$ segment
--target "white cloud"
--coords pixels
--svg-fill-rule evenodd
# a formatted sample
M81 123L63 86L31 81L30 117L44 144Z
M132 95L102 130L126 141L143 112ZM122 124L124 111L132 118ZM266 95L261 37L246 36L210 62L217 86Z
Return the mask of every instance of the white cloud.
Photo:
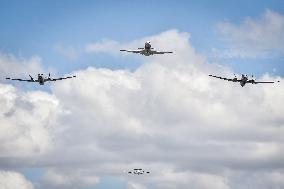
M170 189L171 188L196 188L209 189L213 188L224 189L228 189L232 188L230 187L227 179L221 176L205 173L193 173L188 171L184 172L178 172L171 170L165 170L167 171L161 173L161 174L157 179L158 183L157 181L158 188Z
M88 53L106 53L116 55L121 54L121 55L126 54L128 53L123 53L118 50L123 49L136 49L139 47L144 47L145 40L146 41L151 41L154 48L159 50L170 51L175 50L173 51L185 50L181 48L178 48L176 44L174 45L171 44L176 43L175 38L175 37L179 37L176 35L185 35L186 38L190 35L187 33L180 33L176 30L173 29L162 33L158 36L151 36L147 37L137 40L131 42L121 43L117 41L109 39L104 39L100 42L92 43L86 45L84 50ZM177 49L173 49L173 46L176 47ZM183 44L178 44L181 45Z
M171 43L171 48L176 49L174 54L170 56L160 56L152 57L134 72L123 70L115 70L90 68L76 72L80 79L54 85L52 90L61 102L69 108L72 114L63 120L69 123L59 123L69 125L60 136L63 144L69 147L67 152L72 158L69 163L81 163L75 156L83 153L85 162L103 162L103 166L96 167L96 171L103 172L105 166L111 164L117 175L117 166L121 165L122 169L127 167L127 163L140 162L140 166L149 168L159 176L161 171L157 167L156 161L181 169L193 171L193 176L200 180L192 186L199 188L210 187L206 184L211 181L219 187L230 188L227 183L231 178L223 172L223 168L248 170L281 165L283 154L282 136L284 121L281 114L284 110L279 104L283 103L282 92L284 88L280 85L263 85L247 86L243 88L236 84L208 78L208 73L218 73L224 75L234 75L230 70L213 65L206 64L205 58L197 54L188 43L188 34L172 30L153 37L162 42L164 38L175 43ZM172 180L171 187L177 186L181 183L177 180ZM262 79L277 80L265 75ZM76 142L64 143L76 137ZM132 164L128 167L139 167ZM159 182L153 178L152 182ZM198 172L205 171L204 175ZM77 115L80 119L73 118ZM163 47L168 46L164 42ZM206 173L212 171L216 173Z
M130 181L127 185L127 189L146 189L148 188L143 185L137 183L131 182Z
M80 52L74 48L72 47L65 47L61 45L57 44L54 47L54 51L62 55L68 59L72 61L76 60L80 55Z
M86 45L85 50L88 53L118 53L121 47L119 43L119 42L112 40L108 39L104 39L100 42L88 44Z
M43 177L41 183L43 188L47 188L51 189L62 188L74 189L87 187L94 186L99 182L99 178L95 176L83 175L86 173L78 171L71 171L73 170L62 172L58 172L52 169L49 169Z
M34 75L39 73L43 73L43 70L41 62L41 58L37 56L33 56L29 59L19 58L14 57L16 56L0 53L0 77L4 79L5 77L24 76L28 76L28 74Z
M23 128L30 128L25 132L30 133L37 129L43 130L47 137L40 137L36 143L46 143L50 150L45 150L41 157L37 158L33 166L44 167L48 170L40 182L46 188L58 188L70 186L77 182L85 185L89 182L95 185L98 178L106 176L117 176L129 183L128 188L185 188L190 185L194 188L238 188L238 178L245 179L249 173L257 174L261 179L269 170L283 169L283 143L284 121L282 112L284 112L283 85L248 85L242 88L237 84L223 81L207 77L211 73L227 76L234 75L230 69L213 64L206 64L206 58L196 53L194 49L189 42L189 34L171 30L138 41L151 40L156 47L163 48L170 47L175 53L165 56L147 57L139 68L134 71L90 68L76 71L77 78L52 84L51 94L35 92L23 93L8 85L2 85L2 94L11 94L2 96L0 103L4 105L7 112L1 112L0 128L4 128L0 133L9 130L9 134L22 127L10 124L10 119L14 119L14 123L24 124ZM133 177L123 174L124 170L139 167L152 171L149 176ZM268 183L273 187L279 186L279 181L271 179L262 181ZM275 78L265 74L261 79L279 80L283 83L283 78ZM23 115L13 114L9 117L5 116L10 108ZM249 180L244 186L258 186L257 181ZM6 140L5 135L1 135L0 140L12 142L12 139ZM0 152L5 153L5 142ZM0 158L0 165L7 163ZM12 161L9 166L17 166ZM27 135L20 134L17 136L22 137ZM19 147L19 151L26 148ZM7 158L13 155L8 153ZM284 173L280 170L279 175Z
M232 176L233 179L229 182L234 183L234 188L241 189L247 189L249 185L251 185L253 179L253 184L254 188L271 188L275 189L282 188L284 187L283 176L283 171L275 169L276 170L266 170L265 172L261 171L251 172L246 172L238 171L227 173Z
M0 171L0 188L3 189L34 189L33 184L29 181L21 174L16 172L8 171Z
M239 25L235 25L229 21L225 21L218 24L218 28L221 33L224 34L225 38L232 46L231 48L220 55L220 52L216 55L226 58L234 57L239 58L247 57L250 58L269 57L272 57L284 54L284 35L283 37L284 29L284 16L278 13L271 10L266 10L260 17L255 19L248 17Z
M50 135L49 130L52 126L61 112L61 108L57 99L53 96L44 92L35 91L33 92L23 92L18 90L10 85L0 84L0 103L1 107L0 114L0 156L2 160L1 164L13 161L13 158L25 158L43 154L50 148Z

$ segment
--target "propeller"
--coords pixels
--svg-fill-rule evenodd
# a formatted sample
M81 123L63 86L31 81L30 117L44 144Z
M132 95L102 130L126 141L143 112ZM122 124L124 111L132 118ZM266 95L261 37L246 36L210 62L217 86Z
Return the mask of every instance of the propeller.
M235 73L234 76L233 81L236 82L237 81L237 77Z
M252 77L251 81L252 79L252 84L256 84L255 83L254 75L250 76Z

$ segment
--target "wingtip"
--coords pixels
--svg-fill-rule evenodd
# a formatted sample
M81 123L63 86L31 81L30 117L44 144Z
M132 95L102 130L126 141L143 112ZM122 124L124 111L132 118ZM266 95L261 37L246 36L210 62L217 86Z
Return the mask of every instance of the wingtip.
M122 49L121 49L120 51L127 51Z
M8 78L5 79L10 80L11 78L6 77Z

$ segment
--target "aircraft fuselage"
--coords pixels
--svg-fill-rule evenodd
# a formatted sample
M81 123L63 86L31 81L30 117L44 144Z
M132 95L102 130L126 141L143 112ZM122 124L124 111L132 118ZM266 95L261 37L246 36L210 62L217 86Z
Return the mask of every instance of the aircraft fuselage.
M151 173L149 171L145 171L141 169L133 169L133 171L129 171L128 173L132 174L130 173L137 175L141 175L145 173L148 173L146 174Z
M42 74L40 75L39 73L38 77L38 81L40 85L44 85L44 78Z
M154 54L151 52L151 42L150 41L146 41L145 44L143 52L142 50L141 53L142 55L149 56Z
M245 86L248 80L247 76L243 75L242 74L242 78L240 84L243 88Z

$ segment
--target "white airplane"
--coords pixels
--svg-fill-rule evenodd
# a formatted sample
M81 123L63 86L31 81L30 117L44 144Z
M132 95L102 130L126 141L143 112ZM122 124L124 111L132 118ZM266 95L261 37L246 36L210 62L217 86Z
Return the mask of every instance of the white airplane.
M133 171L128 171L129 174L141 175L146 173L149 174L150 172L149 171L145 171L142 169L133 169Z
M37 79L35 79L30 75L29 74L30 79L24 79L12 78L8 77L5 79L10 80L22 81L31 82L37 82L41 85L44 85L45 82L50 81L56 81L60 80L69 79L76 77L77 76L69 76L65 77L53 78L50 77L50 72L48 76L49 77L44 77L44 75L42 74L38 74Z
M149 55L159 54L172 53L174 52L166 51L159 51L153 50L155 49L151 47L151 43L150 41L146 41L145 44L145 46L141 48L138 48L138 50L119 50L122 51L136 53L138 53L145 56L151 56Z
M252 75L252 79L248 79L248 76L243 74L242 75L242 76L239 80L236 76L233 78L228 78L212 75L210 75L208 76L216 78L229 81L234 82L239 82L242 87L243 87L248 83L255 84L270 83L276 83L276 81L260 81L256 81L255 78L254 80ZM277 81L277 82L281 82L279 81Z

